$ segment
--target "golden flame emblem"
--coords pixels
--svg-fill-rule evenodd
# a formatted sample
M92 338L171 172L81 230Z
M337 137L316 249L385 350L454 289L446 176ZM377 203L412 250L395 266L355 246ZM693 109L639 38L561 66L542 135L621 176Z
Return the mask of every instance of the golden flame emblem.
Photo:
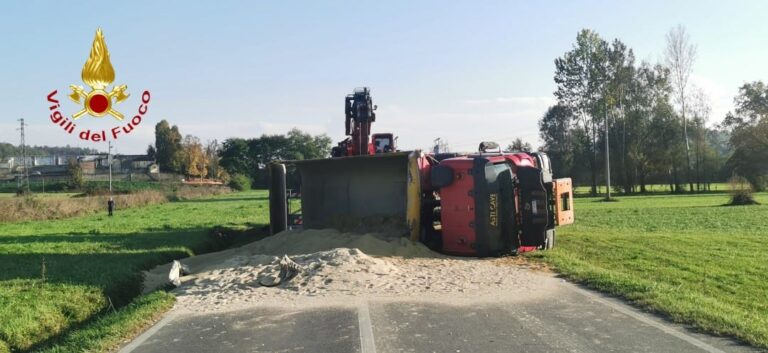
M110 92L106 91L107 86L113 82L115 77L114 69L110 61L110 56L106 44L103 33L99 27L96 33L89 56L81 72L81 78L84 83L91 87L91 92L86 92L82 86L70 85L72 92L69 96L73 101L80 104L83 99L84 108L73 115L73 119L78 119L87 113L92 116L97 117L101 117L107 114L111 115L118 120L123 120L123 115L112 108L112 104L120 103L130 96L126 93L127 85L114 86Z

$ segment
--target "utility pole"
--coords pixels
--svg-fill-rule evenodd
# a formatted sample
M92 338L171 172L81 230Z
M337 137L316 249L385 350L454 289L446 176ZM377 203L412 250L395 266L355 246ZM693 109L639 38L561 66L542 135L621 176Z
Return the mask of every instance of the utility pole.
M26 193L29 194L30 192L29 176L27 162L27 158L25 144L25 128L26 124L23 118L17 120L20 122L20 141L22 152L22 157L24 172L24 178L26 185Z
M110 140L108 143L108 155L109 175L109 193L111 197L112 195L112 157L111 153L112 149L112 143Z
M611 190L610 169L610 165L609 142L609 129L608 112L606 106L605 113L605 138L606 160L606 201L611 201Z

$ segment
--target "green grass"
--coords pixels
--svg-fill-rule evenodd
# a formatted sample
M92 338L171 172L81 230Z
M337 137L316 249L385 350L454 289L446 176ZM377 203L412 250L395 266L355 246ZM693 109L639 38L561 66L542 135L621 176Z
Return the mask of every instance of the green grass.
M558 228L558 246L552 251L530 254L554 265L555 269L570 278L594 288L624 297L647 309L663 313L676 321L692 324L709 332L734 336L757 346L768 347L768 193L755 196L762 206L720 206L728 201L728 195L710 195L621 197L618 202L601 202L595 198L580 198L575 201L576 224Z
M96 215L61 220L20 222L0 224L0 352L9 349L15 350L46 349L50 351L72 351L60 347L70 347L73 351L99 350L124 336L115 333L131 334L131 325L151 317L143 315L168 306L168 296L135 297L140 293L140 271L176 258L219 249L231 244L226 239L214 238L209 231L215 225L235 228L258 227L267 223L267 196L265 191L220 195L214 198L190 200L117 211L115 217ZM124 307L115 312L109 306Z
M171 294L160 290L138 298L124 308L99 317L90 324L73 331L53 344L39 350L40 353L96 352L104 352L109 351L120 345L126 337L131 337L139 333L140 329L147 326L155 321L174 305L175 297Z

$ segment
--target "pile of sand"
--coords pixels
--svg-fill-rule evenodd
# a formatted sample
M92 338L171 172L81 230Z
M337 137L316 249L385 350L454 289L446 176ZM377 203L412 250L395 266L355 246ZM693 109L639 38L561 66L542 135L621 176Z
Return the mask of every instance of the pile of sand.
M179 260L191 273L181 278L181 284L175 291L179 299L178 304L188 309L205 311L277 300L281 301L310 297L364 296L368 295L397 297L448 294L452 293L481 294L495 289L499 293L530 289L535 285L533 277L514 266L498 266L495 260L445 257L432 251L423 245L403 238L394 238L379 234L365 234L343 233L333 230L305 230L284 232L240 248ZM146 273L145 291L168 284L169 263ZM296 270L291 272L290 278L271 286L281 272L281 257L287 254Z
M286 231L250 244L243 247L256 254L279 255L291 255L306 254L338 248L356 248L369 255L380 256L423 257L440 257L441 255L432 251L419 242L413 242L406 238L397 236L391 236L380 233L369 233L365 234L351 233L343 233L333 229L311 230L302 230Z
M259 255L271 255L275 256L307 254L340 248L358 249L368 255L381 256L396 256L408 258L419 257L442 257L442 255L432 251L421 243L413 242L406 238L380 233L371 233L363 234L343 232L332 229L315 230L289 230L243 246L238 248L181 259L180 262L189 269L189 273L194 274L240 266L243 258L262 259L259 261L271 261L272 256L259 257ZM144 292L146 293L169 284L168 277L172 262L155 268L144 273Z
M262 289L262 294L269 295L276 293L292 295L315 295L333 292L355 292L356 289L371 288L382 283L382 278L399 273L399 269L390 262L369 256L357 249L339 248L331 250L289 257L299 268L294 275L273 287L264 283L271 283L281 270L279 257L260 255L249 257L238 257L228 262L233 266L195 274L183 280L183 285L177 290L180 294L195 296L203 299L209 294L214 293L225 294L230 297L245 294L249 296Z

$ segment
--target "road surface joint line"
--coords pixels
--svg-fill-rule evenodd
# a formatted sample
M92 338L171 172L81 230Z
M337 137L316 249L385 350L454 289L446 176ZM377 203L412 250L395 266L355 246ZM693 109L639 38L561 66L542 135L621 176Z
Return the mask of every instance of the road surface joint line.
M179 315L177 311L174 310L139 336L131 341L130 343L117 352L120 353L129 353L137 348L156 333L162 328L166 325L171 322Z
M575 286L571 286L575 291L589 298L611 307L611 308L644 323L654 327L670 335L683 340L708 352L713 353L726 353L726 352L708 344L677 329L658 322L641 314L605 299L587 290Z
M358 323L360 335L361 353L376 353L376 349L375 345L370 316L368 302L364 300L358 307Z

